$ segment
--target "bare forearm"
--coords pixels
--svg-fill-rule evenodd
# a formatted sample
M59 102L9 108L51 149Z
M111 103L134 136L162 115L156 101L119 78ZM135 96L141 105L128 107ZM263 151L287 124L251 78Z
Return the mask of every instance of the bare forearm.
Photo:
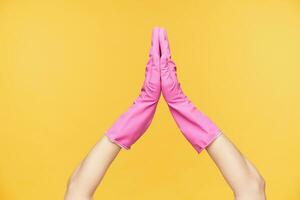
M69 180L68 185L67 191L65 196L65 200L87 200L91 199L97 187L100 183L110 165L120 151L120 147L111 142L105 135L92 149L85 158L74 171L72 175Z
M265 200L264 187L264 181L262 177L258 171L253 164L242 155L242 154L228 138L223 134L222 134L207 147L207 151L218 167L226 180L232 189L235 195L236 199L243 200Z

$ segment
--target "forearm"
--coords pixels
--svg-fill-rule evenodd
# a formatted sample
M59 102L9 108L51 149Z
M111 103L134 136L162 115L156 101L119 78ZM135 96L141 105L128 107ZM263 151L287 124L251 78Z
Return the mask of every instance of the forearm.
M83 161L79 165L75 170L70 178L68 183L68 187L65 196L65 200L90 200L97 187L100 183L110 165L115 158L118 154L120 150L119 146L113 143L105 136L91 149L91 150Z
M161 92L160 74L159 65L160 50L159 49L159 28L154 28L152 32L152 39L148 62L147 63L145 73L145 79L139 95L127 111L120 116L111 127L107 130L105 135L94 147L73 173L69 181L68 188L65 196L65 200L90 200L101 181L111 163L117 155L122 147L129 150L133 144L142 136L149 126L153 118Z
M222 134L207 147L206 149L210 156L214 161L228 183L232 189L235 195L236 199L243 200L265 200L264 185L264 180L258 171L252 163L244 157L241 153L229 139L223 134Z

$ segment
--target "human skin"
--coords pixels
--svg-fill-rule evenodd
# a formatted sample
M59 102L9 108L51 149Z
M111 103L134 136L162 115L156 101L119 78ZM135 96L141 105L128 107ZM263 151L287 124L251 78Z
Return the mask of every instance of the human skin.
M69 179L66 193L65 194L65 200L91 200L96 189L100 183L104 176L107 170L112 162L118 154L121 148L121 147L112 142L105 136L100 139L87 155L84 159L76 168Z
M236 200L266 200L265 189L265 183L264 179L256 168L238 149L223 133L213 141L206 149L211 158L215 163L219 169L227 183L228 183L232 190Z
M264 190L265 188L264 180L252 163L242 155L242 154L228 138L223 133L210 144L206 149L208 153L220 170L233 192L236 200L262 200L266 199ZM65 200L91 200L96 189L100 183L112 162L118 154L121 148L117 145L109 140L105 135L97 143L88 154L84 160L76 168L68 181L67 190L65 194Z
M247 159L227 137L223 133L217 136L205 149L215 163L232 190L236 200L262 200L266 199L265 194L265 181L253 164ZM95 191L101 182L107 170L120 151L121 146L114 142L105 135L100 139L84 159L77 167L69 179L65 196L65 200L91 200Z

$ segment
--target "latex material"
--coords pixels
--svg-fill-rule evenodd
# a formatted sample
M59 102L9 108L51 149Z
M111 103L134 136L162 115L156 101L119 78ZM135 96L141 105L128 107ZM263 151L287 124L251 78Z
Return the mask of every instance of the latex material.
M217 137L222 133L215 124L205 115L196 108L192 103L184 94L181 88L177 78L176 69L176 65L172 60L166 31L164 29L160 29L160 34L159 38L160 42L161 57L160 62L161 76L162 92L165 99L169 107L169 109L179 128L183 134L196 150L199 153L204 149Z
M118 120L113 124L113 126L106 131L106 136L113 142L126 149L130 149L131 145L135 143L142 135L146 131L150 124L153 118L159 99L161 91L160 76L159 61L160 57L159 44L159 28L154 28L152 32L152 41L149 55L149 59L146 67L145 78L140 94L135 100L131 106L126 113L122 114Z

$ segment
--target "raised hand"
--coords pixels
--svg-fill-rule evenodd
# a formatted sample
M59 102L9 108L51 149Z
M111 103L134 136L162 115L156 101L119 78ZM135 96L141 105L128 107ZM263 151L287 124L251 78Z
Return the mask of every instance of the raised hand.
M161 53L160 63L161 77L162 92L165 99L169 107L169 109L179 128L183 134L196 150L199 153L204 149L217 137L222 133L215 124L205 115L196 108L192 103L184 94L180 86L180 84L177 78L176 69L176 64L172 61L170 49L166 31L164 29L160 29L159 34L159 41Z
M106 131L106 136L113 142L126 149L130 149L131 145L137 141L148 128L153 118L161 92L160 74L159 59L160 61L159 38L159 28L154 28L152 32L152 41L149 55L149 59L146 68L145 76L145 80L141 90L140 94L126 113L122 114L120 118L115 122L111 128Z
M150 50L150 57L147 64L145 81L140 94L128 111L122 115L110 129L106 133L107 137L103 137L92 149L85 158L74 171L69 179L67 190L65 194L65 200L91 200L96 189L100 183L110 165L117 155L122 147L129 149L132 144L145 132L152 120L160 96L161 88L164 97L177 124L184 135L187 139L199 153L206 148L209 155L214 161L233 191L236 200L265 200L265 183L263 178L253 164L242 155L241 153L217 127L209 118L199 111L184 94L177 79L175 63L171 59L171 55L166 32L162 29L154 28L152 36L152 46Z

